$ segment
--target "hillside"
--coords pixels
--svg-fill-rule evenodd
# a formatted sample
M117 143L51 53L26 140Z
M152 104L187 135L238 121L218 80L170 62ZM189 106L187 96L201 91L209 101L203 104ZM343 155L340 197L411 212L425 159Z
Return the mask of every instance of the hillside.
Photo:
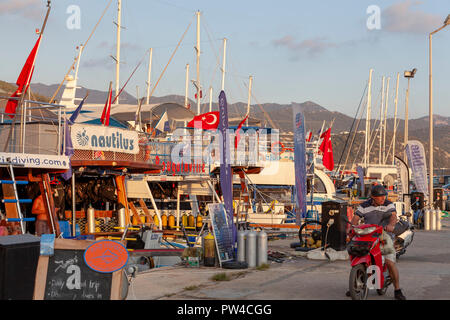
M292 133L292 104L300 105L303 110L305 116L306 130L317 134L324 122L329 126L333 120L332 136L335 164L337 165L341 156L349 131L352 126L354 114L347 115L339 112L332 111L311 101L300 103L284 104L270 103L265 103L261 105L251 105L250 111L251 117L260 120L263 126L270 126L271 121L283 133ZM450 118L434 114L434 146L435 150L434 163L434 168L450 168ZM409 120L409 140L420 140L428 152L428 117L422 117ZM348 164L362 162L365 123L365 119L361 119L358 128L358 133L351 149ZM46 101L56 92L57 85L48 85L37 83L31 85L34 100ZM396 148L396 154L403 159L404 120L400 119L398 125ZM248 104L240 102L229 105L229 117L243 118ZM171 102L184 105L184 96L169 95L162 97L151 97L150 103L162 103ZM107 91L89 90L89 96L86 103L104 103ZM10 94L16 89L16 85L0 81L0 95ZM393 137L394 119L388 119L386 141L391 142ZM121 103L136 104L136 98L124 91L121 96ZM371 161L378 162L378 137L372 147L371 156ZM77 91L77 97L83 97L87 89L83 87ZM371 120L371 129L378 127L378 120ZM202 112L207 112L209 104L202 104L201 108ZM342 157L341 163L344 163L347 156L348 148ZM195 101L189 100L191 107L195 105ZM213 109L217 110L217 104L213 104ZM352 135L349 140L348 147L350 146ZM56 100L62 95L61 90ZM358 122L354 122L354 129ZM266 115L270 116L270 122ZM4 102L0 106L4 106Z

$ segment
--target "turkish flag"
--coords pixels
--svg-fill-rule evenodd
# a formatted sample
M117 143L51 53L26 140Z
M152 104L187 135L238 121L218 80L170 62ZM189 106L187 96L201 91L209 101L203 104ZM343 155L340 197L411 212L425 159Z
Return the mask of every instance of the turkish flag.
M323 133L320 137L324 139L323 140L319 148L319 150L321 150L323 154L322 160L323 164L328 170L332 171L334 168L334 163L332 147L331 136L331 128L328 129L328 130Z
M207 113L201 114L194 117L187 125L188 128L198 128L208 130L214 130L218 128L219 122L219 117L220 115L218 111L213 111Z
M235 141L234 140L235 144L235 149L237 149L238 143L240 139L240 130L244 123L247 119L249 115L247 115L240 123L237 128L236 132Z
M35 61L38 49L40 45L42 35L40 35L38 39L28 57L16 82L19 87L13 94L10 98L17 98L21 96L28 88L29 84L30 84L34 69ZM13 118L15 113L16 113L16 109L18 105L18 100L8 100L8 101L5 107L5 113L11 118Z
M112 96L112 87L110 84L110 87L108 97L103 110L101 118L101 123L105 125L105 126L109 126L110 113Z

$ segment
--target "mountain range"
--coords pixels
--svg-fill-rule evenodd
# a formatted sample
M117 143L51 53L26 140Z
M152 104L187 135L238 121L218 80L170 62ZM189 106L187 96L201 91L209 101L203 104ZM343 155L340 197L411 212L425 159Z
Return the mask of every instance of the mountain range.
M319 132L325 122L326 129L332 122L332 139L335 163L344 162L350 149L351 161L358 162L362 161L364 134L366 120L356 118L356 108L353 114L349 115L339 112L330 110L311 101L301 103L283 104L272 103L254 104L250 106L250 117L259 120L263 126L279 128L280 132L289 135L292 131L293 126L292 119L292 104L298 104L303 109L307 131L311 130L315 135ZM434 168L450 168L450 117L434 115ZM422 142L427 152L428 150L429 135L428 130L429 125L427 116L415 119L409 119L409 140L418 140ZM36 99L48 101L59 85L47 85L39 83L33 83L30 87ZM156 104L170 102L184 105L185 97L173 94L161 97L150 97L150 104ZM396 155L403 158L404 120L399 118L396 139ZM233 104L229 104L229 117L244 118L247 108L247 103L238 102ZM89 89L89 94L86 103L101 104L106 101L107 91L93 90ZM393 138L394 119L390 117L387 121L386 143L388 149ZM16 89L16 85L0 81L0 95L10 94ZM137 98L123 90L120 99L120 103L127 104L137 104ZM378 164L379 146L377 137L372 150L372 160ZM88 89L81 86L77 91L77 98L84 97ZM371 129L378 128L379 119L371 119ZM355 135L353 146L349 143L353 140L353 133L349 134L352 127L355 132L356 126L359 133ZM209 104L204 103L201 107L202 112L208 112ZM62 89L54 100L59 101L62 94ZM191 106L197 105L195 101L188 99ZM217 103L213 105L213 109L217 110ZM343 152L347 140L347 150Z

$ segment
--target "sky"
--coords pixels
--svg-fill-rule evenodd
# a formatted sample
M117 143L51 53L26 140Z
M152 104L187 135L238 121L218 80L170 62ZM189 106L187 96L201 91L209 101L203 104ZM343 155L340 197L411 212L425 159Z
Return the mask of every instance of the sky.
M228 102L248 102L249 76L253 76L251 104L271 103L288 104L292 102L312 101L331 110L354 116L367 84L370 69L373 69L372 90L373 118L379 113L382 77L390 78L388 117L394 115L394 99L397 73L400 73L398 109L398 117L404 117L407 81L403 76L403 71L417 68L416 77L412 79L409 100L409 118L417 118L429 115L428 103L429 53L428 34L441 26L450 11L450 0L325 0L317 1L295 0L248 0L244 1L188 0L122 0L122 13L120 85L123 86L137 65L141 64L124 89L133 95L145 96L149 60L148 49L153 48L151 83L154 97L172 94L185 95L186 64L189 64L189 80L196 80L196 45L197 27L196 12L200 10L200 81L203 88L203 103L209 102L209 87L213 88L213 100L216 104L221 87L222 74L223 39L227 37L225 77L224 87ZM110 57L116 55L117 0L54 0L36 63L32 83L60 84L77 54L76 46L86 42L98 21L98 26L83 51L78 77L80 86L107 91L111 80L115 83L115 61ZM0 0L0 80L15 82L26 59L37 38L35 30L41 27L46 11L46 0ZM450 72L450 26L433 36L433 113L450 117L450 83L447 76ZM189 98L194 99L195 89L191 82L189 86Z

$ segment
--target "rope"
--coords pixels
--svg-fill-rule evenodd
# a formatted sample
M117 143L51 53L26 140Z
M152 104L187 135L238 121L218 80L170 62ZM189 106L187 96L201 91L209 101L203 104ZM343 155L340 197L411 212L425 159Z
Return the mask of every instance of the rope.
M51 103L54 99L58 93L66 78L72 70L74 67L78 59L78 55L74 60L68 71L64 77L62 81L59 85L57 89L51 98L49 102ZM100 18L96 24L94 28L86 41L83 45L83 51L84 49L100 23L106 13L107 10L112 2L112 0L110 0L108 4L104 10Z
M182 36L177 45L170 58L169 59L168 63L167 63L159 77L156 83L153 87L151 92L149 96L149 100L151 98L161 79L167 69L167 68L175 54L191 25L193 20L189 23L189 24Z

